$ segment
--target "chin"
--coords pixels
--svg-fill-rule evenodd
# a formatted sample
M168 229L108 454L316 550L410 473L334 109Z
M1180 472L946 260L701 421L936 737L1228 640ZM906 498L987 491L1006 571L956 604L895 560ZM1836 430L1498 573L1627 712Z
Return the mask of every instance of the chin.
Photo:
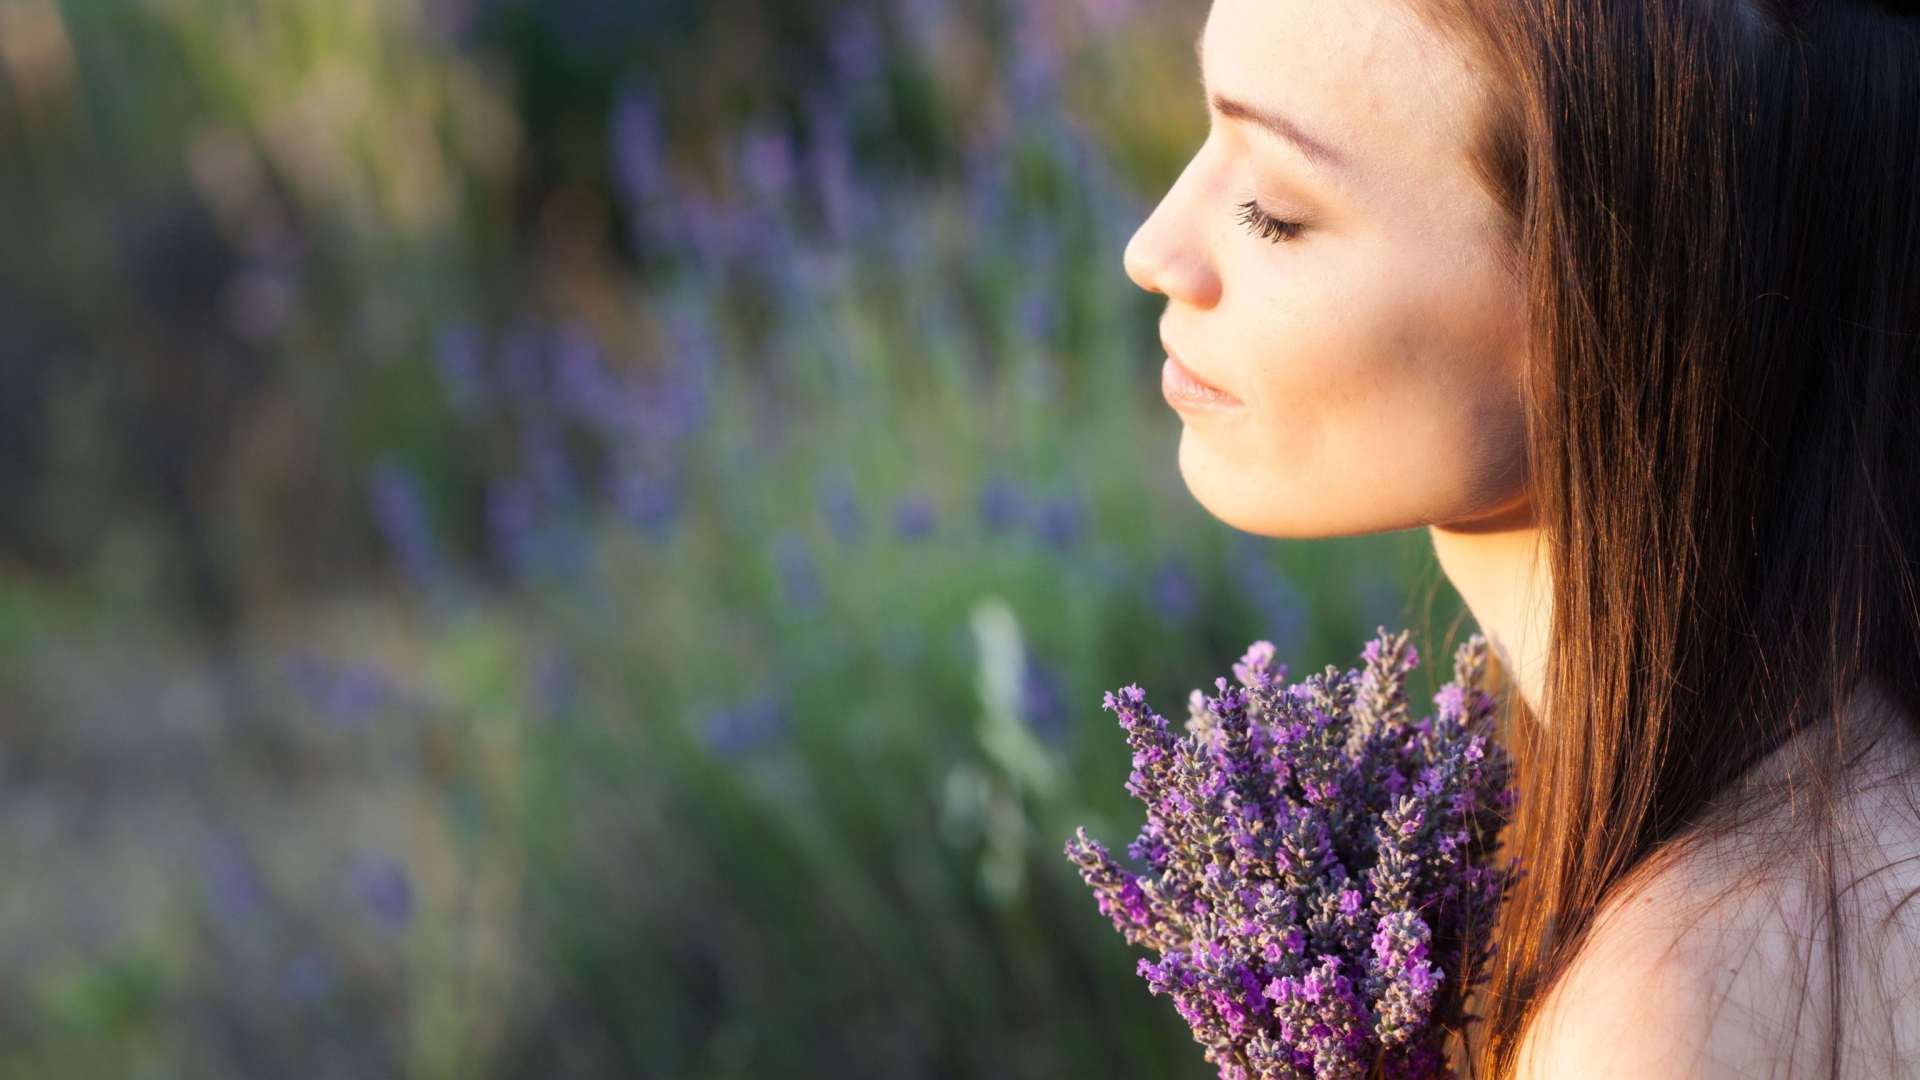
M1259 467L1251 460L1255 455L1221 455L1207 447L1189 431L1182 435L1179 457L1180 471L1191 495L1213 516L1237 530L1278 539L1321 539L1372 534L1421 527L1443 518L1435 515L1436 507L1395 505L1401 501L1379 487L1360 484L1302 483L1304 468L1290 470L1284 463Z
M1213 517L1242 532L1277 538L1308 539L1342 534L1338 528L1329 529L1323 514L1300 512L1315 509L1279 493L1271 470L1250 468L1247 459L1232 460L1205 447L1189 429L1182 436L1179 455L1180 471L1190 493Z

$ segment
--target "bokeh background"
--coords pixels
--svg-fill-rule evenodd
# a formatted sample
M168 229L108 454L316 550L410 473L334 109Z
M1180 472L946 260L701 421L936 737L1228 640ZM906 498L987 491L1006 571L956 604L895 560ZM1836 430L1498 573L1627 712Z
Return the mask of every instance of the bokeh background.
M1192 504L1173 467L1178 422L1157 399L1156 304L1124 281L1119 250L1205 131L1192 42L1205 10L1197 0L0 0L0 1078L1177 1078L1208 1074L1171 1007L1151 998L1059 851L1075 824L1122 844L1140 822L1102 691L1138 680L1171 716L1255 637L1272 638L1296 668L1347 659L1376 624L1411 625L1443 648L1459 617L1421 534L1305 544L1235 535Z

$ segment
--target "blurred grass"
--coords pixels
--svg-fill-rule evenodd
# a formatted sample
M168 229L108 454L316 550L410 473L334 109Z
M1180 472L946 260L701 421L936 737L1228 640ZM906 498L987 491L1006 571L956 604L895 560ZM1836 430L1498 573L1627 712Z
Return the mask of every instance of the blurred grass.
M1377 623L1412 624L1440 647L1459 619L1420 535L1282 544L1232 534L1192 505L1172 467L1178 426L1154 393L1153 304L1120 277L1119 246L1201 133L1191 49L1200 7L1068 2L869 4L153 0L145 5L0 1L0 543L0 1077L1199 1076L1204 1067L1171 1009L1150 997L1058 850L1076 824L1123 842L1139 821L1121 786L1128 763L1098 694L1137 680L1168 713L1261 635L1299 666L1344 661Z

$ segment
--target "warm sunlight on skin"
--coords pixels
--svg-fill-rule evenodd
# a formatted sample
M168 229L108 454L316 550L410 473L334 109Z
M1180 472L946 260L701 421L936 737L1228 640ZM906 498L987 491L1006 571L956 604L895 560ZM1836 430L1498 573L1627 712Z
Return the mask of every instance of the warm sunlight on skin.
M1506 223L1472 167L1482 86L1468 52L1422 21L1406 0L1216 0L1201 45L1211 134L1129 247L1125 264L1138 285L1165 295L1163 392L1184 422L1179 461L1188 487L1209 512L1243 530L1279 537L1325 537L1429 526L1439 560L1541 722L1554 722L1543 686L1552 590L1526 479L1523 394L1527 313ZM1829 1044L1800 1005L1827 987L1809 958L1822 933L1811 902L1776 858L1756 864L1754 840L1782 827L1768 819L1657 863L1609 903L1520 1043L1519 1080L1667 1080L1829 1074L1811 1050ZM1920 938L1920 845L1911 840L1911 804L1875 803L1875 790L1904 799L1919 759L1906 750L1886 780L1835 806L1839 825L1861 861L1826 866L1848 885L1840 923L1871 930L1851 962L1882 1003L1890 1048L1920 1053ZM1800 798L1789 756L1746 781L1774 785L1750 805L1790 811Z
M1163 391L1184 422L1179 465L1192 493L1210 512L1235 527L1270 536L1323 538L1432 525L1437 556L1531 702L1539 703L1547 591L1526 491L1521 393L1526 311L1501 213L1473 170L1471 155L1480 112L1477 78L1462 49L1417 18L1401 0L1218 0L1200 42L1210 137L1127 249L1127 272L1142 287L1165 295Z
M1218 0L1201 42L1212 125L1210 137L1127 249L1126 268L1137 284L1168 297L1161 333L1169 355L1163 388L1185 422L1179 461L1189 488L1207 509L1236 528L1273 536L1322 538L1510 515L1525 501L1520 382L1524 317L1520 288L1507 265L1500 212L1471 169L1478 85L1462 53L1395 0Z

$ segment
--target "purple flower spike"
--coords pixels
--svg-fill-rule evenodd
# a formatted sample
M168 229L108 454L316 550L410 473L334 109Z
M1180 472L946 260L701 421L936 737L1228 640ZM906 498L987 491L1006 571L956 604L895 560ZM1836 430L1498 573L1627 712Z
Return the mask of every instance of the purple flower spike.
M214 910L224 919L234 921L245 919L266 903L266 892L254 862L244 843L236 834L220 832L210 836L203 842L201 850L201 865Z
M1242 685L1250 688L1285 678L1287 668L1282 664L1276 669L1274 665L1276 650L1274 645L1267 641L1256 641L1239 661L1232 666L1233 674Z
M369 914L385 927L394 931L404 929L410 920L415 906L413 887L404 867L390 855L376 851L364 851L354 858L348 870L348 876L354 891Z
M442 567L433 525L418 476L397 458L383 458L372 470L369 487L369 503L372 516L405 575L417 586L430 586L440 578Z
M1218 679L1214 696L1194 692L1184 737L1172 732L1135 686L1107 696L1134 753L1127 789L1147 805L1147 823L1128 852L1149 866L1146 874L1129 871L1082 831L1066 847L1102 911L1129 942L1158 952L1138 965L1151 993L1169 996L1224 1080L1441 1080L1452 1077L1445 1041L1469 1020L1464 1001L1491 956L1489 936L1497 907L1518 868L1493 864L1498 838L1512 805L1507 753L1491 736L1497 703L1486 687L1488 646L1477 635L1455 654L1455 679L1436 696L1437 715L1416 722L1410 716L1404 682L1419 660L1406 635L1383 633L1365 649L1360 670L1325 672L1289 686L1272 644L1258 641L1233 668L1239 686Z
M927 498L915 496L901 499L894 507L895 532L902 540L915 541L927 539L933 535L936 525L936 512L932 502Z

